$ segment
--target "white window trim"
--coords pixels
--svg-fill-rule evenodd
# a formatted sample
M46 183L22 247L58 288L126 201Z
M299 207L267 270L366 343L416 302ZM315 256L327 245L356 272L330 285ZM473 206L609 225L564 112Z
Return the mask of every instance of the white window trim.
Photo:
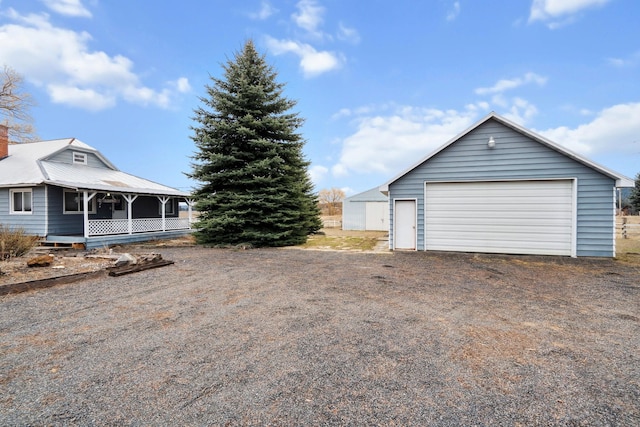
M74 151L72 153L72 158L73 164L87 165L88 163L88 157L87 153L86 153Z
M165 215L174 215L175 213L175 208L174 197L170 198L169 199L165 205ZM159 215L162 215L162 210L163 206L162 202L158 201L159 205L158 210Z
M23 189L10 189L9 194L10 201L9 206L9 214L14 215L32 215L33 211L33 192L31 188L25 188ZM14 208L14 193L31 193L31 210L29 211L22 210L17 212Z
M84 194L81 192L69 190L63 190L63 215L70 215L83 214L83 205L80 201L80 199ZM70 211L66 210L66 193L72 193L78 196L78 205L79 211ZM91 198L89 201L89 214L96 214L96 207L95 198Z

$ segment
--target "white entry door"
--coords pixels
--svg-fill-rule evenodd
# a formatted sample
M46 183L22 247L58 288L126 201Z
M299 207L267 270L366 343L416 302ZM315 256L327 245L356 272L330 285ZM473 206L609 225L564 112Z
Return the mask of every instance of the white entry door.
M394 225L394 242L393 249L400 250L416 250L416 200L395 200Z

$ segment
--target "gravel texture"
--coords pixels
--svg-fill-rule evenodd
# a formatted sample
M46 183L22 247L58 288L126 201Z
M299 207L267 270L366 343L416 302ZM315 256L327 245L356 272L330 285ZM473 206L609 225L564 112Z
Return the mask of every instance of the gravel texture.
M176 264L120 277L103 277L51 288L0 297L0 425L114 425L133 426L164 425L566 425L582 426L640 425L640 267L607 260L431 253L368 254L290 249L227 250L190 247L161 249L162 256Z

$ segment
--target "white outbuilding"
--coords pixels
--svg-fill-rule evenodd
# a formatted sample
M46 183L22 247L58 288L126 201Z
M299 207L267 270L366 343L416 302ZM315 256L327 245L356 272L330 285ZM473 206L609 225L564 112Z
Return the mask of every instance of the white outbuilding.
M342 226L342 230L364 230L389 231L389 208L388 197L380 191L378 187L374 188L344 199L343 203Z

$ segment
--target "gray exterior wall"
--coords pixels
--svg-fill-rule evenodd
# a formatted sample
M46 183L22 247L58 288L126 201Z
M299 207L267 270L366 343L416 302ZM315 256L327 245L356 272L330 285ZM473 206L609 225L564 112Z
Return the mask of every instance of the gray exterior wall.
M4 188L0 188L0 222L4 227L13 228L21 228L28 234L43 236L46 234L46 207L47 201L45 195L46 194L44 186L31 187L32 193L32 212L29 214L10 214L10 189L25 189L30 187Z
M425 246L424 235L424 194L426 181L436 182L486 180L560 178L577 178L577 256L611 257L615 255L614 238L615 223L613 198L615 181L597 171L562 154L492 119L484 123L420 165L410 171L389 185L390 209L390 244L393 248L393 200L413 198L417 199L417 250L423 250ZM492 135L496 143L495 149L487 149L487 141Z
M63 197L63 188L54 186L48 186L47 189L49 197L48 210L49 214L48 229L48 235L84 235L84 218L82 213L75 214L64 214Z
M93 153L84 151L80 149L75 149L72 147L59 152L52 156L47 159L49 161L69 164L73 164L73 152L85 153L87 156L87 166L96 167L107 168L107 165L97 156Z

